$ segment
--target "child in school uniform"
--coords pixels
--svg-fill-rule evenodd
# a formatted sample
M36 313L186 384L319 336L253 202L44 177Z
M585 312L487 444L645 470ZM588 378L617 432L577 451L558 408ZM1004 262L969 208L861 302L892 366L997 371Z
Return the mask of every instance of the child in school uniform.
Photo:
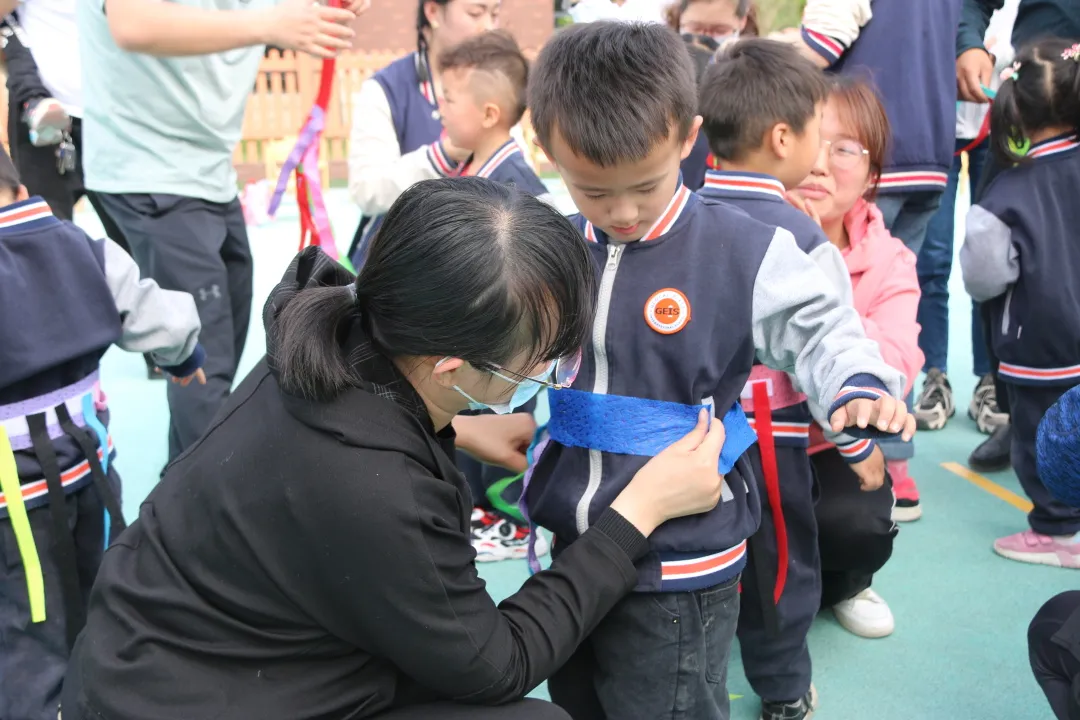
M764 720L800 720L812 713L816 705L807 635L820 606L821 592L813 475L806 451L812 415L824 420L822 407L812 413L806 396L796 390L788 373L755 363L741 401L758 434L758 445L748 451L763 502L761 527L750 540L748 564L753 570L744 577L738 635L746 677L763 702ZM698 106L711 151L725 169L707 171L700 196L736 205L754 219L791 231L799 248L819 266L846 305L851 305L851 283L842 257L818 224L784 198L810 173L819 151L801 152L797 138L819 124L828 89L825 75L790 45L763 39L739 40L721 50L703 80ZM835 438L853 469L875 487L884 483L884 465L873 441L846 437Z
M1035 451L1037 426L1045 413L1068 388L1080 384L1080 301L1073 282L1080 274L1080 248L1075 241L1080 217L1075 188L1080 187L1080 44L1052 37L1020 49L1013 64L1001 74L1004 79L991 110L991 148L1002 163L1014 166L995 177L968 214L965 240L960 256L965 288L989 316L991 346L999 362L998 373L1007 391L1013 431L1011 461L1022 487L1035 506L1028 516L1029 530L995 540L994 550L1006 559L1080 569L1080 510L1054 499L1040 480Z
M478 35L451 48L440 56L439 63L443 79L443 94L440 100L440 111L447 136L454 145L471 153L458 169L456 175L485 177L501 183L516 185L519 189L538 197L549 196L549 191L526 161L524 153L511 132L525 114L528 73L528 62L514 38L507 31L495 30Z
M29 198L9 157L0 150L0 308L0 470L0 558L0 632L0 717L30 720L55 720L69 651L85 620L87 598L105 548L125 527L120 504L120 479L112 462L116 455L107 429L109 414L97 380L100 357L113 343L135 352L150 352L161 369L184 384L206 381L201 368L205 354L198 342L200 324L192 296L160 289L153 281L142 280L132 258L110 239L95 241L70 222L57 219L40 197Z
M446 135L454 146L472 152L453 173L458 176L477 176L516 186L523 191L550 202L550 192L526 161L523 150L511 133L525 113L528 72L528 62L513 36L504 31L494 30L470 38L442 53L438 59L443 91L439 106ZM457 465L467 477L475 497L485 497L491 502L493 512L474 507L472 518L474 541L478 561L485 562L525 558L529 528L515 512L521 485L514 474L504 468L485 464L458 450ZM547 552L546 539L539 535L533 539L539 555ZM520 407L517 412L532 413L536 407L535 399Z
M746 559L746 541L758 528L761 507L753 470L744 454L755 439L738 403L756 356L772 368L793 372L837 430L850 426L859 434L914 432L914 422L900 400L904 378L883 363L875 345L866 339L854 310L843 305L831 281L797 245L790 232L755 221L729 204L692 194L682 183L678 166L694 144L700 123L693 64L681 39L665 27L649 24L596 23L564 29L544 47L533 69L528 100L538 141L562 176L581 214L574 218L590 246L600 279L596 318L575 388L550 393L551 420L535 448L523 500L532 521L555 532L558 552L585 531L672 432L680 432L701 406L708 406L728 432L718 471L726 476L721 501L713 511L661 526L651 539L651 551L638 565L637 591L619 603L549 683L552 698L576 717L657 717L675 714L705 720L730 717L725 672L739 612L738 584ZM790 138L798 154L812 158L820 144L816 121Z
M853 302L868 337L876 341L886 362L905 375L909 390L924 360L918 345L919 327L916 318L920 295L915 255L885 227L882 214L873 202L886 161L890 130L887 114L875 91L865 82L835 76L824 109L822 128L823 147L811 172L793 193L819 221L831 244L841 251L853 289ZM903 461L887 460L889 482L880 488L868 487L845 460L844 453L812 425L810 452L820 492L815 510L821 568L821 607L832 608L841 625L858 636L876 638L892 634L896 623L887 603L871 587L872 577L890 559L896 530L894 523L892 477L906 474Z

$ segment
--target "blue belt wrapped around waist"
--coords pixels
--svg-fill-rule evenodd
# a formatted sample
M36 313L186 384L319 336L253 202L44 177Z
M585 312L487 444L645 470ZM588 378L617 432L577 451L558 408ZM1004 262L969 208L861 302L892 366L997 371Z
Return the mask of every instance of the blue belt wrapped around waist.
M565 446L593 449L611 453L652 457L689 433L696 425L698 416L704 405L689 406L678 403L614 395L603 395L567 389L548 393L551 417L546 429L551 439ZM757 439L740 405L736 402L722 418L726 435L718 465L721 475L730 472L736 462Z
M535 551L535 528L528 517L527 492L535 464L551 439L565 446L592 449L610 453L653 457L694 429L700 412L706 405L689 406L677 403L613 395L603 395L566 389L549 392L550 420L546 427L539 428L528 454L529 468L524 477L519 507L532 529L528 549L528 561L531 573L541 570ZM735 403L724 416L725 440L718 462L718 472L725 475L731 471L737 460L758 440L739 403Z

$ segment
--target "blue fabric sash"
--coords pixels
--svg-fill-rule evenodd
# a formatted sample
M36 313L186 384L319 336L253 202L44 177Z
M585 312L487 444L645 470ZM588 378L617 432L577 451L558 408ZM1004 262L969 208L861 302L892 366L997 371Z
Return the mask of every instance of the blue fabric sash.
M614 395L603 395L567 389L548 393L551 415L547 430L552 440L566 446L594 449L610 453L653 457L688 433L696 426L698 416L704 405L691 406L677 403ZM722 418L726 435L718 465L721 475L730 472L736 461L758 440L740 405L736 402Z

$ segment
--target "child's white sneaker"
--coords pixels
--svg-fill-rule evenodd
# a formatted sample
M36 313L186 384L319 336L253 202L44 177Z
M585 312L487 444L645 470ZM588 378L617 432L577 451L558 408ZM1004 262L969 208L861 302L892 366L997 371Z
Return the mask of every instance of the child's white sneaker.
M895 629L894 616L885 601L873 590L868 588L851 598L835 605L833 609L838 622L850 632L858 636L868 638L881 638L892 634Z

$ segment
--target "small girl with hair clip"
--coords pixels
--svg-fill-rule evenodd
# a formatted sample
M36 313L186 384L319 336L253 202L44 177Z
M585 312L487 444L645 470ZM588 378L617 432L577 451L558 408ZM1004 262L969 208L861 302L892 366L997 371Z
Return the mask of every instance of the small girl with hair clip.
M1024 562L1080 569L1080 510L1054 498L1041 480L1036 462L1036 431L1046 411L1070 388L1080 384L1080 210L1076 188L1080 187L1080 45L1051 37L1025 47L1005 72L991 112L991 149L1008 168L993 179L967 218L966 238L960 256L965 287L974 300L985 303L990 338L1011 408L1013 429L1012 464L1024 490L1033 503L1028 530L996 540L993 550L1002 556Z

